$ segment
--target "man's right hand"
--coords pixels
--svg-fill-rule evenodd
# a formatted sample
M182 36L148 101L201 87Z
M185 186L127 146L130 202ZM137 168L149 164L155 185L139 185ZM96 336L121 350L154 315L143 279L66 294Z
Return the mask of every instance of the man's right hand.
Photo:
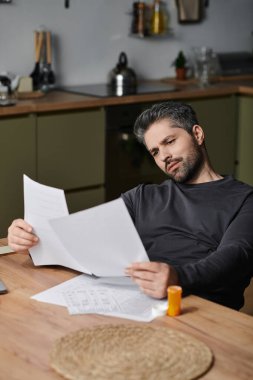
M21 219L17 219L12 222L12 223L8 229L8 245L15 251L19 251L26 250L32 247L37 244L39 240L37 236L35 235L34 235L32 226L31 226L23 220Z

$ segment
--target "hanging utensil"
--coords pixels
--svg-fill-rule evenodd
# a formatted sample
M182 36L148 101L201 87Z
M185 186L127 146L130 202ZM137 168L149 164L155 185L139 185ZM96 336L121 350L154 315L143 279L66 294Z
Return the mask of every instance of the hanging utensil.
M30 75L33 81L33 89L36 90L39 88L40 84L40 59L41 49L43 41L43 32L34 31L35 53L35 65L34 69Z

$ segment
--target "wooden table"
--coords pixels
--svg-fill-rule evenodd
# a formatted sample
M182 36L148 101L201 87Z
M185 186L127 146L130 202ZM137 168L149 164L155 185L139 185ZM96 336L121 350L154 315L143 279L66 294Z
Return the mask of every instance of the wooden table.
M14 254L0 255L0 277L5 283L10 291L6 294L0 296L0 380L58 380L63 379L49 367L49 353L53 343L56 339L72 331L85 327L99 324L116 323L139 323L123 319L96 315L70 316L66 308L50 304L42 303L30 299L31 296L75 276L76 272L58 267L35 267L26 251ZM216 304L194 296L190 296L183 299L183 313L176 318L168 317L160 317L150 323L182 331L195 337L207 344L214 353L215 361L211 370L201 378L207 380L248 380L253 378L253 317L229 309ZM6 239L0 239L0 246L6 244Z

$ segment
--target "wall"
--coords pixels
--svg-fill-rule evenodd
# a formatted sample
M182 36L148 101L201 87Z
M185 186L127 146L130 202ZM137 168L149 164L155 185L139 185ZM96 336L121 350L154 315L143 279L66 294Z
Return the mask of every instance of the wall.
M209 0L209 6L206 10L206 18L202 23L184 26L177 23L177 14L174 0L166 0L170 16L170 25L173 29L174 35L167 39L159 41L141 40L129 37L131 18L130 13L133 1L127 0L70 0L70 9L65 9L63 0L13 0L11 5L0 4L0 73L4 70L12 71L21 75L29 75L34 65L34 52L33 31L43 24L54 33L54 55L53 68L57 75L57 84L79 84L105 82L110 69L115 66L119 54L122 50L128 54L129 66L133 67L140 78L157 78L175 75L171 64L179 50L183 49L188 54L191 46L207 45L218 51L252 50L253 44L252 28L253 12L253 0Z

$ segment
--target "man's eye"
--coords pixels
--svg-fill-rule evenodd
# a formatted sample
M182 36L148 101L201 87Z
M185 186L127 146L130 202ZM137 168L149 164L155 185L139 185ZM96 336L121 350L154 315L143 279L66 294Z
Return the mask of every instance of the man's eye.
M152 157L153 157L157 156L158 152L159 151L152 151L151 153Z
M167 144L171 144L176 140L174 139L170 139L172 140L167 140Z

